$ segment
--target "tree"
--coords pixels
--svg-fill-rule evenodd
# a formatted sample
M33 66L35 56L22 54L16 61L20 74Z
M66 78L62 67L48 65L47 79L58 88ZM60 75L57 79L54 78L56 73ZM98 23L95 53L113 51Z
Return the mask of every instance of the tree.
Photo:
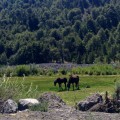
M95 23L90 17L89 20L88 19L86 26L87 24L87 28L89 32L97 33L96 32L96 28Z
M5 52L1 54L0 57L0 64L7 64L7 57Z

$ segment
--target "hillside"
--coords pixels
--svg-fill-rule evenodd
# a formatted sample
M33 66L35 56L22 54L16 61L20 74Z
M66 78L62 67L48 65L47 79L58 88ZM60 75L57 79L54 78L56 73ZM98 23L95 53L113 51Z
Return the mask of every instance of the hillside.
M17 64L40 63L56 62L61 62L68 61L66 62L85 63L95 63L100 62L105 63L109 63L113 61L120 61L120 0L1 0L0 3L0 64Z

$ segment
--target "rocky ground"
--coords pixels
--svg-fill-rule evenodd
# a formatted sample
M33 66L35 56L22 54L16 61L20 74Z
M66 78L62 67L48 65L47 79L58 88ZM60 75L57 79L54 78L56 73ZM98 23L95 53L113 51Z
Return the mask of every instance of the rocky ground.
M54 109L50 111L46 112L41 112L25 111L19 112L15 114L0 114L0 120L120 120L120 114L113 114L98 112L83 112L71 109L71 107L66 107L68 108L60 109Z
M66 105L64 101L59 97L55 95L50 93L47 93L45 94L39 98L38 99L40 102L45 101L49 103L48 106L48 110L47 112L33 111L27 110L29 109L22 111L18 111L17 113L11 114L0 114L0 120L120 120L120 114L118 113L113 113L97 112L84 112L77 110L73 107Z

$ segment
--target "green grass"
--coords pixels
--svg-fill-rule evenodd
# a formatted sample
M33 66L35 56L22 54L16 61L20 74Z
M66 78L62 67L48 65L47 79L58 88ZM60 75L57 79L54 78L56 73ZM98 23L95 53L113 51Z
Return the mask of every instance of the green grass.
M56 76L49 77L47 76L34 76L30 77L26 77L25 79L25 83L28 87L30 84L31 83L33 83L33 87L38 86L39 95L45 92L53 92L60 96L66 103L70 105L74 105L76 101L77 102L81 100L83 100L88 96L89 96L94 93L98 92L102 94L104 94L106 90L107 91L109 92L109 95L113 93L115 86L114 80L120 78L120 76L80 76L80 90L72 91L72 85L70 91L64 91L58 92L58 86L55 87L53 83L53 81L58 77ZM20 81L24 78L19 77L18 80ZM87 85L91 86L89 87L91 88L86 88ZM16 79L16 77L15 77L11 79Z

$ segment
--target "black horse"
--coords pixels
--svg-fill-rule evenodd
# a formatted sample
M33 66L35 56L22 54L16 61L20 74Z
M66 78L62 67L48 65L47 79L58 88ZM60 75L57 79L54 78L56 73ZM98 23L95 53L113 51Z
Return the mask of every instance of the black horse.
M56 86L57 82L59 86L59 90L61 88L62 90L62 83L64 83L65 87L65 91L67 89L67 85L66 87L67 82L67 78L57 78L54 82L54 86Z
M73 89L74 91L74 83L75 85L77 90L79 90L79 76L77 76L73 75L75 76L71 75L70 76L67 86L69 92L70 86L72 83Z

